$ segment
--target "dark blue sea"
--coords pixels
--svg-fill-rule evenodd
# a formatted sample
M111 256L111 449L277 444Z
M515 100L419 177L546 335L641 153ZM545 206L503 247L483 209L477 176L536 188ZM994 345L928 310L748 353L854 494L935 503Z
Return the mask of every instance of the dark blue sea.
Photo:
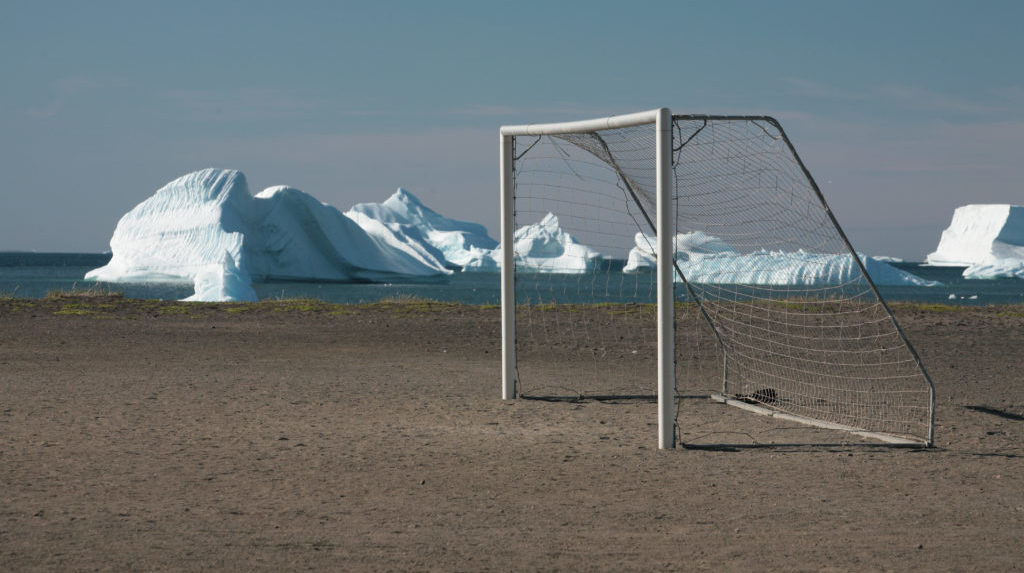
M190 296L193 292L190 284L110 284L84 281L86 271L105 265L110 258L110 254L70 253L0 253L0 295L24 298L42 298L52 291L99 288L120 292L131 298L177 300ZM494 273L457 273L440 280L361 284L318 282L275 282L254 284L254 288L261 299L311 298L340 303L374 302L385 299L413 297L471 304L498 304L500 300L499 275ZM913 301L974 306L1024 303L1024 279L966 280L961 277L962 268L921 267L918 263L895 263L897 267L927 279L942 282L943 286L927 287L879 287L883 295L888 301ZM535 291L542 283L531 285L529 275L519 279L524 291ZM580 277L565 277L566 289L581 281ZM543 278L543 288L552 289L548 276ZM622 275L617 270L609 270L617 277Z

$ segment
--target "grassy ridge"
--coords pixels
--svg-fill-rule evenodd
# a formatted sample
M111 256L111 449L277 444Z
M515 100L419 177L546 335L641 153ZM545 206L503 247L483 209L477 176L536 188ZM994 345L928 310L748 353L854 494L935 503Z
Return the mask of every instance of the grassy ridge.
M478 306L413 297L396 297L369 303L354 304L332 303L310 298L270 299L254 302L188 302L125 298L122 293L97 289L86 290L52 291L43 299L27 299L0 295L0 314L21 312L44 313L65 316L84 316L100 318L143 316L184 316L200 318L218 314L236 315L276 313L308 313L332 315L344 315L362 310L386 312L401 315L418 314L469 309L496 309L496 305Z
M0 313L39 312L65 316L113 317L118 316L186 316L198 318L219 314L236 315L271 313L308 313L332 315L342 315L362 311L376 311L399 315L408 315L466 310L496 310L498 305L472 305L407 296L394 297L374 302L357 304L333 303L311 298L269 299L256 302L188 302L125 298L122 293L94 287L87 289L52 291L43 299L16 298L10 295L0 295ZM894 302L889 304L897 315L908 313L989 313L1009 317L1024 317L1024 304L969 307L930 303ZM653 313L655 305L596 303L592 305L581 304L563 305L540 305L535 309L543 311L567 311L600 308L614 314ZM817 306L801 300L772 302L794 310ZM677 307L690 307L693 303L677 303Z

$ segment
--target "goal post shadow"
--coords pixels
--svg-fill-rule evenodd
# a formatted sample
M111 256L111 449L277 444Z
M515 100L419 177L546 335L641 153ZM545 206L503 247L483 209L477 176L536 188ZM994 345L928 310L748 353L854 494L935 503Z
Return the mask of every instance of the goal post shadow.
M822 423L816 420L788 415L716 393L676 395L677 412L686 410L677 406L684 402L696 402L713 407L726 406L782 422L793 422L800 425L781 425L768 428L760 428L736 426L732 429L705 429L688 438L677 419L675 425L676 447L684 450L709 451L736 451L762 449L782 450L795 448L804 450L827 449L926 449L932 447L919 440L904 439L882 434L862 432L855 428L834 424ZM639 403L644 404L657 404L658 397L654 394L634 394L588 395L518 395L517 399L529 402L572 404L600 403L607 404ZM725 436L744 436L748 439L742 442L719 439ZM806 436L812 435L819 439L792 439L789 435Z
M606 402L604 403L625 402L656 403L658 399L658 395L649 394L597 395L588 395L583 394L576 396L531 395L520 395L516 397L521 400L532 401L564 403Z

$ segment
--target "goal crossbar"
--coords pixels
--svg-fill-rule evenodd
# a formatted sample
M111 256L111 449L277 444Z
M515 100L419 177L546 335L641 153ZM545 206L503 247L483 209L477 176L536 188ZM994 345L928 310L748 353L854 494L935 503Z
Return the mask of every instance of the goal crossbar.
M627 114L579 121L539 124L530 124L507 126L501 126L500 131L501 136L540 135L554 135L572 133L583 133L655 123L661 110L666 108L662 108Z

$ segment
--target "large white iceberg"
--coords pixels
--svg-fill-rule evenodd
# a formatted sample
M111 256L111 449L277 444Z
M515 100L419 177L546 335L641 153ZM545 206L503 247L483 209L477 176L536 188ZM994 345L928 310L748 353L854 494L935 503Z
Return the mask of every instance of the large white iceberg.
M406 238L393 233L381 232L370 233L337 209L298 189L282 186L267 188L254 197L255 211L251 226L252 235L250 272L255 280L279 279L290 280L378 281L404 276L418 277L450 274L441 260L417 248Z
M429 252L453 266L462 267L478 253L483 250L493 250L497 245L497 241L489 236L481 224L450 219L439 214L426 206L409 191L399 188L392 196L382 203L367 203L357 204L345 213L372 234L379 231L380 225L390 229L393 233L419 243L424 251Z
M442 261L410 246L408 241L384 233L370 234L336 209L297 189L282 186L269 188L255 196L250 194L244 174L235 170L208 169L192 173L170 182L121 218L110 241L112 258L106 266L87 272L86 279L110 282L190 282L197 292L188 300L256 300L250 282L276 279L358 281L390 280L398 276L430 276L450 273Z
M517 270L523 272L581 274L594 270L602 259L601 254L593 249L577 242L575 238L560 228L558 218L550 212L540 222L524 226L514 232L514 250ZM500 246L492 250L471 249L462 270L469 272L499 271L502 251Z
M815 254L799 250L794 252L761 250L741 255L723 240L700 231L687 233L679 233L675 238L676 264L688 281L696 283L717 284L735 284L769 286L820 286L865 283L851 254ZM890 265L878 258L859 255L875 285L937 286L937 282L925 280ZM623 271L628 273L654 269L656 265L655 247L657 238L638 232L635 237L635 245L631 251ZM677 282L682 280L677 274Z
M967 267L962 276L971 279L1002 278L1024 278L1024 206L1001 204L976 204L958 207L954 212L950 226L943 231L936 251L926 256L926 263L935 266L960 266Z

